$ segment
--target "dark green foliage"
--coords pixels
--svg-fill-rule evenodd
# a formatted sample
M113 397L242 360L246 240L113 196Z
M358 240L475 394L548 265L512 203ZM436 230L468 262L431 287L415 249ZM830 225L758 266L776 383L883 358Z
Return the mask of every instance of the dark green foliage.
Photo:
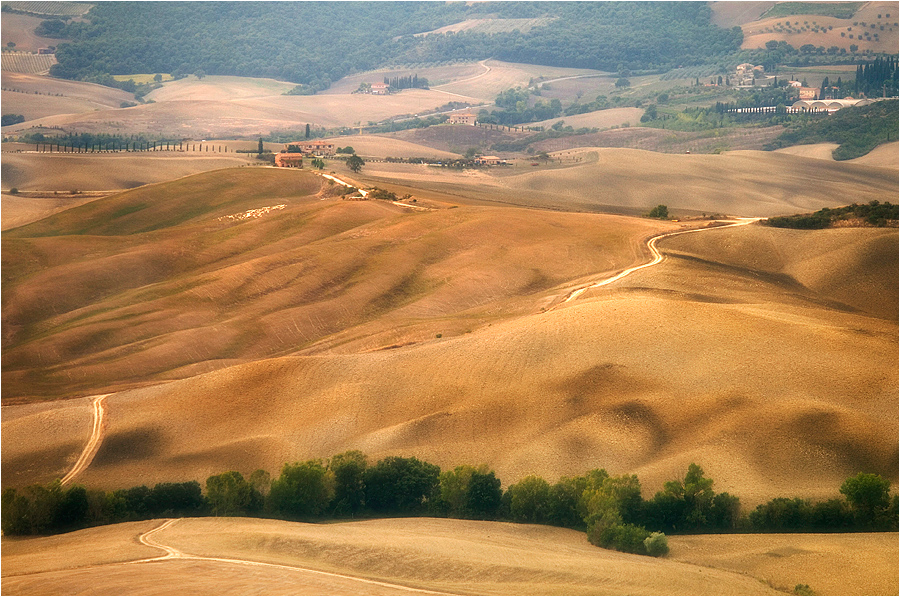
M775 141L766 145L764 149L771 150L798 144L810 144L827 142L841 144L832 154L836 160L852 159L866 154L880 144L898 140L898 100L890 99L872 103L867 106L844 108L825 118L802 119L787 128Z
M384 76L384 83L388 85L393 89L398 90L416 88L428 89L428 82L426 78L419 78L417 74L410 76L400 76L389 78Z
M160 483L155 485L149 493L147 500L150 506L150 510L154 515L173 516L197 516L207 512L207 504L198 481L191 481L181 483Z
M477 518L491 519L496 517L500 507L502 496L501 481L495 475L494 470L486 473L475 471L470 480L466 498L466 513Z
M651 534L643 527L631 524L617 524L599 530L589 529L588 538L592 544L608 549L647 556L647 550L644 542Z
M214 515L219 516L231 516L247 514L252 511L260 511L262 504L262 497L238 471L230 471L216 475L210 476L206 482L207 499Z
M560 100L554 98L548 102L543 100L531 101L531 94L526 90L519 87L502 92L495 100L495 105L502 109L491 112L485 109L479 111L477 119L480 123L507 126L514 126L519 124L544 120L555 118L562 113L562 106Z
M332 512L337 515L353 515L361 511L365 504L365 473L368 465L366 455L359 451L348 451L331 458L328 467L334 477L334 496L331 506Z
M867 473L861 473L844 481L839 492L845 496L851 507L857 525L877 527L882 520L888 517L888 510L891 504L890 492L890 482L877 474Z
M739 28L722 29L710 24L711 9L703 2L432 3L428 2L318 3L143 2L97 2L84 22L47 21L46 29L73 41L59 46L53 76L81 79L102 74L129 74L137 72L160 72L271 77L303 84L308 89L324 89L342 76L391 64L494 58L513 62L617 70L621 63L626 69L655 69L708 62L709 56L721 56L737 51L743 39ZM416 37L412 35L489 14L504 18L530 16L554 19L525 33L518 31L488 35L474 31Z
M440 467L414 458L387 457L365 471L366 507L376 512L393 513L415 513L423 511L429 499L433 499L439 486Z
M511 519L518 522L539 523L545 523L549 521L550 511L550 486L544 479L532 475L525 478L508 488L510 513Z
M64 33L66 26L65 20L57 19L49 19L41 22L34 30L35 34L42 37L57 38L65 37Z
M285 464L279 477L272 482L270 493L270 498L273 510L291 518L305 518L316 517L323 513L334 495L333 480L323 465L318 461L311 460L303 463Z
M651 209L648 213L647 217L663 219L669 218L667 206L661 204Z
M869 203L861 205L855 204L839 208L824 208L811 214L802 214L769 218L761 222L765 225L783 228L808 229L822 229L827 228L838 222L854 219L859 220L865 225L880 227L895 226L900 218L900 206L888 202L882 203L875 200Z
M792 592L793 595L804 596L811 596L815 594L810 587L806 584L796 584Z
M25 116L18 114L4 114L0 117L2 126L7 126L20 123L25 122Z
M352 172L357 173L361 170L365 163L363 159L358 156L354 154L347 158L346 163L347 166Z
M739 506L739 499L726 493L716 495L712 488L713 480L705 477L702 467L692 463L683 479L666 482L663 491L657 493L653 499L644 503L642 518L647 527L661 529L667 532L677 532L711 530L729 530L734 528L738 520Z

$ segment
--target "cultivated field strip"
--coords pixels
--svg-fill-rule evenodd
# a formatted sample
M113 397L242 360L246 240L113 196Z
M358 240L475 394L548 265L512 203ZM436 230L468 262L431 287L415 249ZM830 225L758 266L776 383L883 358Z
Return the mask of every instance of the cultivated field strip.
M48 73L51 66L57 63L55 55L51 54L37 54L18 52L2 52L2 70L4 71L27 74L44 74Z
M86 14L93 6L93 4L77 2L47 1L26 2L16 1L12 1L3 3L14 10L36 15L57 16L80 16Z

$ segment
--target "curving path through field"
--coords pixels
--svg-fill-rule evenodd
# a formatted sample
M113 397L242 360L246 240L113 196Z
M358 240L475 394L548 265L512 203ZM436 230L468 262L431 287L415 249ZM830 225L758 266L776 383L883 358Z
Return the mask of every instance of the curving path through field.
M394 590L405 591L434 595L452 595L452 594L433 591L407 586L379 581L361 577L322 571L308 568L248 560L202 556L184 553L176 548L163 544L152 537L154 535L171 527L182 519L170 519L153 529L144 533L138 537L139 542L147 546L165 551L167 555L127 562L125 564L135 564L177 559L219 562L223 563L272 568L320 575L379 586Z
M637 271L657 265L665 260L665 256L656 246L658 241L664 238L686 234L746 225L759 221L762 218L738 218L736 222L719 226L684 230L660 234L649 239L647 245L653 258L650 262L627 269L613 276L573 290L558 304L563 304L574 300L586 291L595 288L605 286L621 279Z
M92 432L87 444L71 470L61 479L61 484L65 485L69 483L91 463L98 450L103 438L103 431L105 427L105 408L104 404L105 400L110 394L106 394L95 397L92 403L93 409L93 425Z

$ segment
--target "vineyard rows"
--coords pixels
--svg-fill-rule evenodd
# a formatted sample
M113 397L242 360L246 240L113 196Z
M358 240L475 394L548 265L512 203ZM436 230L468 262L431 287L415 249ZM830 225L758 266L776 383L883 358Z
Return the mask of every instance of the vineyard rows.
M52 1L23 2L25 1L11 1L6 3L11 9L25 13L44 16L55 16L72 17L84 15L92 8L93 4L74 2Z
M21 52L2 52L2 70L11 72L27 74L44 74L48 73L51 66L57 62L54 54L44 54L44 55Z

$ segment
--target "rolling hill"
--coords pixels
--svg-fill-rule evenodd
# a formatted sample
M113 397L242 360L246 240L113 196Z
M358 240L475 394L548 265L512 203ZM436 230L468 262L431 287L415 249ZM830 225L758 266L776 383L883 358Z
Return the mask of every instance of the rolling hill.
M580 532L543 526L425 518L381 520L322 525L236 518L184 519L153 535L153 540L189 555L147 562L162 555L161 550L140 544L137 539L158 526L161 521L126 523L45 538L3 539L4 561L4 594L56 594L84 592L125 595L150 593L162 587L177 594L413 595L440 592L455 594L587 594L749 594L760 595L789 593L796 584L808 584L820 595L889 594L896 591L896 533L841 535L701 535L672 538L670 557L655 559L601 550L588 544Z
M848 229L810 233L751 227L705 231L664 241L670 260L560 306L569 288L643 260L642 239L680 225L623 217L476 206L414 211L382 201L348 202L329 197L329 186L309 172L233 168L113 195L3 234L4 403L121 390L110 398L107 437L82 480L90 486L113 487L180 479L200 479L223 470L278 469L282 463L359 449L374 457L412 454L445 467L487 461L508 484L532 472L552 479L596 467L638 474L650 494L694 461L702 463L722 491L734 492L751 505L778 495L831 497L842 480L864 466L897 481L896 263L897 230ZM79 453L72 426L56 440L33 442L32 420L6 405L3 432L4 484L47 480L63 472ZM48 406L40 419L57 426L64 417ZM35 462L27 471L12 464Z

